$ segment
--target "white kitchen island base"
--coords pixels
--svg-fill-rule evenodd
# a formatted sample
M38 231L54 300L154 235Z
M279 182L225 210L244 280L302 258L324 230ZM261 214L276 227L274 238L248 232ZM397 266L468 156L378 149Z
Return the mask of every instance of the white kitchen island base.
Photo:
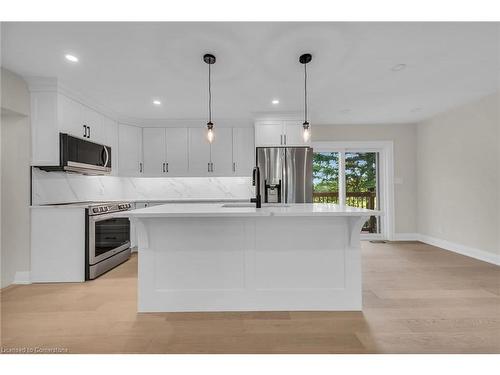
M360 241L359 234L362 226L368 217L367 210L363 210L354 215L288 215L269 209L253 209L255 214L244 216L173 216L147 215L147 213L159 212L160 208L154 207L128 213L137 223L139 260L138 288L139 292L138 311L143 312L219 311L362 310Z

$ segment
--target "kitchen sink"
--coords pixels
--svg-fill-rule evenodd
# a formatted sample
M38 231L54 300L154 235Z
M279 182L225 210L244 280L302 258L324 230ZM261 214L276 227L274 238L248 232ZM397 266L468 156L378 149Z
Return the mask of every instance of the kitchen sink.
M225 204L224 204L220 207L227 208L243 208L247 207L250 208L255 207L255 203L227 203Z
M221 207L226 208L246 208L244 207L250 208L255 207L255 203L245 203L241 202L243 203L227 203L222 205ZM263 203L261 208L272 207L289 207L289 205L287 204L271 204Z

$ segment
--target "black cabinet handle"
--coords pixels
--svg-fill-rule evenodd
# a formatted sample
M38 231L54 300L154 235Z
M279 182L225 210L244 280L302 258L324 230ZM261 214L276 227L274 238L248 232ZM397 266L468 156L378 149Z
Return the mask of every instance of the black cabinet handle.
M168 174L169 170L169 164L167 161L166 166L166 171Z
M85 137L86 139L87 135L87 126L85 125L83 125L84 131L83 137Z
M165 173L166 172L165 167L165 163L166 162L162 163L163 173Z
M88 128L88 137L86 137L90 139L91 135L91 129L89 125Z

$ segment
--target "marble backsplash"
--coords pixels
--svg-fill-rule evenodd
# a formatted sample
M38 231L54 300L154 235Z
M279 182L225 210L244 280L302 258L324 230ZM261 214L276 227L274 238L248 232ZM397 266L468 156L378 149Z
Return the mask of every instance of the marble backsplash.
M148 200L215 199L248 199L253 196L254 190L251 184L251 178L247 177L186 177L152 178L101 176L88 176L59 172L46 172L33 167L32 184L32 205L65 203L89 201L124 200L128 201Z

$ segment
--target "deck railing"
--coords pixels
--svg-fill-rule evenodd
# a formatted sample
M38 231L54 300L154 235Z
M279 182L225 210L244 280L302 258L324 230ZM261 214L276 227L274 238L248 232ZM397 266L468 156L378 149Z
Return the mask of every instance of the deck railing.
M376 191L369 191L367 192L346 192L346 205L355 207L371 209L375 209L376 205ZM332 192L313 192L313 203L330 203L339 204L339 191L334 191ZM372 233L377 233L377 222L376 217L372 216L364 225L362 231Z

